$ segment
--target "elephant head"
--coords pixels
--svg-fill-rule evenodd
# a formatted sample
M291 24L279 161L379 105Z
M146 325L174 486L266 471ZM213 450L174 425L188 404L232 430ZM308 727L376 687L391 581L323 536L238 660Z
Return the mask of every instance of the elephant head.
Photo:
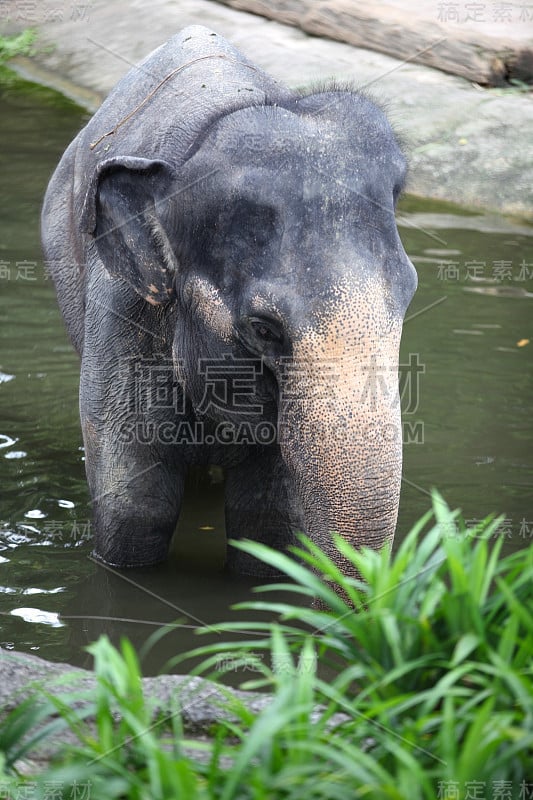
M380 547L393 539L398 509L402 462L402 441L398 386L399 348L404 314L416 288L416 273L404 250L395 224L395 204L405 182L406 162L384 114L364 96L348 90L329 90L236 109L218 116L181 159L172 157L172 141L158 159L118 156L101 164L94 183L94 234L99 255L109 274L127 282L163 320L173 314L173 357L181 372L190 409L196 409L206 385L198 369L198 357L214 357L229 353L237 359L258 358L263 366L249 401L277 425L279 462L292 488L305 532L326 552L332 550L331 531L338 532L354 545Z

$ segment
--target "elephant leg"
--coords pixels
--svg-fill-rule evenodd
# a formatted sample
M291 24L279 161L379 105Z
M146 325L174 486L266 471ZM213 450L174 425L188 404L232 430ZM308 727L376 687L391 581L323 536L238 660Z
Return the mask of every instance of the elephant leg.
M83 413L82 418L86 457L86 468L91 497L95 558L120 568L152 565L166 558L179 515L184 487L184 470L177 467L172 447L155 447L135 441L128 441L126 446L120 445L120 437L125 434L117 429L105 430L89 415ZM108 408L108 415L113 416L113 410Z
M228 540L248 539L266 544L282 552L296 542L295 532L303 530L301 515L294 504L295 492L277 446L254 448L248 457L238 465L226 470L225 500L226 531ZM264 577L280 575L277 571L248 554L228 544L226 566L230 571L241 574Z
M85 448L86 471L91 495L95 557L118 567L133 567L153 564L165 560L180 510L186 467L179 447L163 436L176 420L176 409L151 403L153 374L157 374L157 388L168 389L163 395L172 395L174 375L171 368L160 370L169 360L169 356L153 355L159 337L150 332L153 323L143 303L132 292L128 295L122 288L110 286L101 276L96 280L86 314L85 344L81 367L80 394L80 412ZM146 371L158 368L156 373Z

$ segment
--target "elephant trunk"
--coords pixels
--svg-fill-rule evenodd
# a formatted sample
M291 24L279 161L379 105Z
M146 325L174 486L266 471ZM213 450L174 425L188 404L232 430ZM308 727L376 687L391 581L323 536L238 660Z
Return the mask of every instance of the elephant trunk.
M392 545L396 525L399 502L402 461L401 446L395 441L367 441L363 447L371 448L371 452L355 456L357 463L353 463L355 449L360 454L363 446L360 442L352 443L349 438L328 457L323 441L310 442L310 436L304 436L305 446L313 454L312 463L292 459L291 466L303 512L306 533L339 567L344 574L358 574L352 564L340 556L332 541L332 532L338 533L356 548L363 546L379 549L386 544ZM327 434L320 433L319 439L327 438Z
M282 385L279 421L282 454L293 476L302 509L306 532L323 551L330 555L345 574L356 574L354 567L343 559L333 545L331 533L336 531L355 547L368 546L377 549L393 541L399 504L402 461L401 417L398 387L398 357L401 332L401 319L378 327L375 334L346 337L346 325L336 325L323 332L309 331L298 341L291 368L292 375Z

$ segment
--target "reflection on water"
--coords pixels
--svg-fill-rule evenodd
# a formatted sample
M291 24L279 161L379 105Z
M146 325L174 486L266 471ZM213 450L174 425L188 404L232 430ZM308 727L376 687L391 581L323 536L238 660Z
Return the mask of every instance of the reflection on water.
M532 298L533 294L522 287L508 286L485 286L483 287L465 287L464 291L495 297L518 298Z
M4 90L0 99L0 171L8 188L0 194L2 229L0 241L0 489L0 577L1 645L83 665L90 664L83 647L105 630L115 640L125 633L139 646L163 624L174 623L173 633L160 642L145 667L153 673L169 658L200 643L193 629L239 615L228 606L251 597L255 581L227 576L220 571L225 549L220 475L193 475L170 561L156 568L116 573L90 561L90 517L77 405L78 360L67 342L50 282L44 277L38 241L38 212L47 181L64 148L84 121L84 113L52 92L26 85ZM429 507L429 490L434 486L472 522L492 511L505 513L506 549L520 548L533 539L531 395L533 260L533 229L518 221L476 214L407 198L401 205L399 217L403 241L419 272L419 290L408 313L402 344L404 428L404 479L397 538Z

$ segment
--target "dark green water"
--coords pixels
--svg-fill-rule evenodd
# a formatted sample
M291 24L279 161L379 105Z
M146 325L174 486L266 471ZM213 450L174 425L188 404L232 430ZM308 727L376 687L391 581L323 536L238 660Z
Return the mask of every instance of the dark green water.
M167 659L199 643L191 628L230 618L229 605L250 596L254 583L220 574L224 545L220 484L203 478L191 483L187 507L182 517L172 559L161 567L115 575L89 560L89 509L77 408L78 360L67 342L50 282L44 276L38 238L38 218L45 185L62 153L86 118L82 111L52 92L21 83L0 89L0 344L0 645L82 665L90 663L82 647L104 630L115 640L124 633L140 645L161 623L180 620L182 626L160 643L145 665L147 672L158 670ZM408 314L401 350L404 380L405 466L397 541L430 505L429 490L436 485L452 507L461 507L466 520L480 519L492 511L505 514L506 547L509 551L529 544L533 537L533 437L531 419L533 332L533 228L525 223L463 212L459 209L406 198L398 218L403 241L419 272L419 288Z

